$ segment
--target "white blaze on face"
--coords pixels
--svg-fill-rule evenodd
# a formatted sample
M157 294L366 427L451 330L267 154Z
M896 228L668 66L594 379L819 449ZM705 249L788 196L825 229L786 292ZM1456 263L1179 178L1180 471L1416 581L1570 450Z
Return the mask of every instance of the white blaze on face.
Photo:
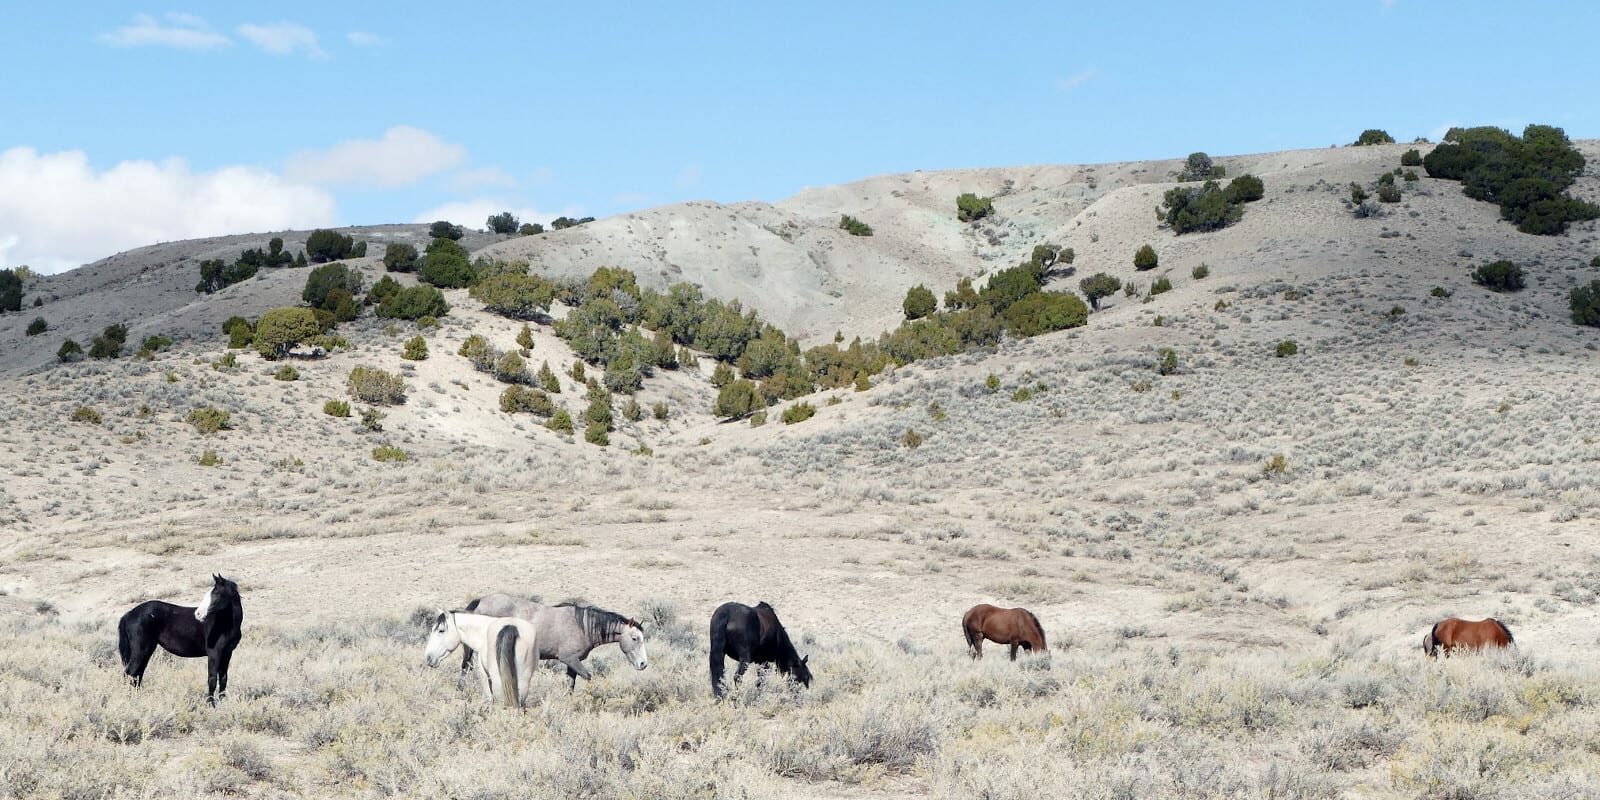
M648 667L648 662L642 630L637 627L629 626L623 629L621 641L623 652L630 657L636 669L643 670Z
M195 618L201 622L205 621L210 612L214 590L214 586L213 589L208 591L198 606L195 611Z

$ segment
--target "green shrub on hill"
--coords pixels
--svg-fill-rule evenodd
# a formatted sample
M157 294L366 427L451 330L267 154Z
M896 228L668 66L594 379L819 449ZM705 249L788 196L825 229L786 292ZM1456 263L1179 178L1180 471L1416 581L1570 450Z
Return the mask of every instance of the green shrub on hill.
M1502 217L1516 224L1525 233L1551 235L1564 232L1570 222L1600 218L1600 205L1570 197L1565 192L1584 170L1585 159L1572 145L1561 128L1529 124L1520 138L1495 127L1453 128L1422 161L1430 177L1461 181L1466 196L1495 203L1500 207Z
M416 272L419 255L415 246L407 243L393 242L387 245L382 260L386 270L392 272Z
M449 312L449 306L440 290L432 286L420 285L401 289L389 295L378 305L376 312L379 317L396 319L419 320L443 316Z
M1525 279L1523 271L1519 266L1509 260L1500 260L1476 268L1470 275L1473 282L1497 292L1515 292L1525 288Z
M992 198L986 197L980 197L973 193L967 192L959 195L956 200L958 215L958 220L965 222L973 222L992 215L994 211Z
M298 345L323 332L321 325L312 309L293 307L280 307L265 312L255 326L253 340L257 352L264 358L272 360L282 357Z
M873 236L873 229L866 223L849 215L842 215L839 223L839 227L851 235L856 236Z
M1352 146L1366 146L1382 144L1393 144L1395 141L1392 136L1382 129L1367 129L1362 132Z

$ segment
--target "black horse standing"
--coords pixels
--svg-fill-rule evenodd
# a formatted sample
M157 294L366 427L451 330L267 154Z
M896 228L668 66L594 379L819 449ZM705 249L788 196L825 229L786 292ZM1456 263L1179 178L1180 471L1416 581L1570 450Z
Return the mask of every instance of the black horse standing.
M208 658L208 702L214 705L217 697L226 695L229 665L233 651L240 641L243 613L238 588L234 582L214 574L214 584L198 607L182 606L154 600L141 603L125 614L119 622L119 652L126 674L134 686L140 686L148 662L158 645L179 658Z
M724 695L723 680L726 656L735 658L740 664L734 678L738 682L750 663L775 664L779 671L809 687L812 679L807 663L808 657L800 658L771 605L762 600L754 608L735 602L724 603L714 611L710 624L710 678L714 695L719 699Z

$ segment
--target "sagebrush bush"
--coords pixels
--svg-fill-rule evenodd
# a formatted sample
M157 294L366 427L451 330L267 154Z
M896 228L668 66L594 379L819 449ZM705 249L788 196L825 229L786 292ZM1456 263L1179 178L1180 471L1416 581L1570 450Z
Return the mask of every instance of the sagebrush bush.
M329 416L340 418L348 418L350 415L350 406L347 401L337 400L327 400L323 407L323 413Z
M520 385L510 385L501 393L499 401L501 410L506 413L528 413L541 417L548 417L554 414L556 409L552 400L544 391Z
M1133 256L1133 264L1137 270L1144 271L1156 268L1159 264L1159 260L1158 256L1154 250L1148 243L1140 247Z
M547 423L546 427L551 430L556 432L570 435L574 432L574 421L569 412L564 407L556 410Z
M1168 277L1162 276L1153 281L1149 289L1149 295L1154 296L1165 293L1172 290L1172 285Z
M743 417L766 406L754 382L746 379L737 379L726 384L720 389L713 408L713 415L727 419L735 419Z
M1580 325L1600 327L1600 279L1572 289L1569 296L1569 303L1573 321Z
M529 382L529 374L527 370L525 361L516 351L507 351L496 360L492 370L494 377L502 382L516 384L525 384Z
M866 223L849 215L842 215L839 223L839 227L851 235L856 236L873 236L873 229Z
M74 422L79 422L96 425L101 425L103 421L102 414L95 409L86 405L78 405L70 416L70 420Z
M913 429L908 427L901 439L901 445L909 449L917 449L923 442L923 437Z
M809 419L815 415L816 411L815 407L808 402L803 401L785 408L781 415L782 421L787 425L795 424Z
M1202 263L1191 270L1191 277L1196 280L1203 279L1209 276L1210 272L1209 267L1204 263Z
M275 380L287 382L297 381L300 377L300 373L294 366L285 364L281 366L275 371L273 376Z
M26 330L26 335L30 337L39 335L47 331L49 328L48 322L42 317L37 317L31 321Z
M422 335L416 335L406 341L402 354L403 359L411 361L418 361L425 360L429 357L429 352L426 340Z
M404 462L409 460L409 454L404 450L396 446L386 444L375 447L372 451L371 455L374 460L381 462Z
M1401 201L1402 197L1402 193L1400 189L1392 183L1380 185L1377 191L1377 197L1380 202L1389 203L1396 203Z
M347 389L351 397L366 403L377 405L395 405L405 402L405 386L403 378L397 374L389 373L381 369L364 365L360 365L352 369L347 380Z
M664 402L657 402L652 405L652 416L657 420L664 421L668 419L669 415L669 406Z
M1299 349L1297 343L1291 340L1285 340L1280 342L1276 345L1275 352L1276 357L1281 358L1298 354Z
M204 467L210 467L217 466L223 463L223 459L213 450L208 448L203 451L201 455L197 460L197 464Z
M188 423L194 426L197 431L204 435L211 435L231 427L231 413L223 409L208 406L192 409L186 419Z
M1497 292L1515 292L1525 288L1525 276L1520 266L1508 260L1499 260L1478 267L1469 274L1473 282Z

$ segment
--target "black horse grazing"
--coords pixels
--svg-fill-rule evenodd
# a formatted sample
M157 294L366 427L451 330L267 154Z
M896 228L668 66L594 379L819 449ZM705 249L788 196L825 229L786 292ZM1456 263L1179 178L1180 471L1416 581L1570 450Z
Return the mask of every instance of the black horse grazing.
M208 657L208 702L214 705L218 696L226 696L229 663L234 649L241 639L242 607L236 583L214 574L214 584L197 607L182 606L154 600L141 603L125 614L119 622L119 652L126 674L134 686L140 686L146 667L158 644L173 655L186 658Z
M724 695L723 679L726 657L733 657L740 663L734 678L737 683L750 663L774 663L780 671L808 687L812 679L807 663L809 657L802 658L797 653L788 635L779 621L773 607L763 601L753 608L736 602L728 602L718 607L713 614L710 625L710 678L714 695L719 699Z

